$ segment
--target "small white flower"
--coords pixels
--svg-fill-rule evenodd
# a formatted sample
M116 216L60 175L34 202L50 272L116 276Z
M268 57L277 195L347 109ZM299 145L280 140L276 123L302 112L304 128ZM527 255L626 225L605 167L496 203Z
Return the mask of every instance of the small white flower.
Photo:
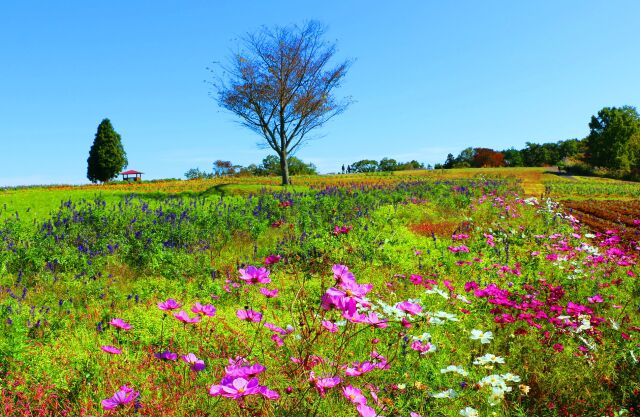
M491 331L484 332L480 330L474 329L471 331L471 335L470 339L473 340L479 340L483 344L489 344L493 338L493 335Z
M431 336L430 333L426 333L426 332L419 336L412 336L413 339L416 340L423 342L427 341L427 342L431 340Z
M467 407L464 409L460 410L459 414L464 417L479 417L479 414L477 410L471 407Z
M481 357L477 357L474 361L473 364L478 365L484 365L490 363L495 363L504 364L505 362L504 358L488 353Z
M446 368L444 368L439 371L442 373L447 373L452 372L457 373L463 376L468 376L468 372L463 368L459 366L450 365Z
M449 299L449 294L446 292L440 289L436 286L435 286L430 290L425 290L426 294L437 294L441 296L446 299Z
M522 379L518 376L511 373L505 373L507 374L502 374L501 376L505 381L512 382L520 382L521 380Z
M438 311L434 313L433 312L433 316L444 319L450 321L459 321L459 320L456 315L443 311Z
M453 398L457 397L457 393L452 389L450 389L448 390L437 393L433 394L430 395L434 398Z

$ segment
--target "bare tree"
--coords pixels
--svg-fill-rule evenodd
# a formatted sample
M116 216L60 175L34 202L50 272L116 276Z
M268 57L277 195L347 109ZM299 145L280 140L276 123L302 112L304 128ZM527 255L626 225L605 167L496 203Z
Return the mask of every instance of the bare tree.
M337 99L333 93L345 76L351 64L348 60L333 66L331 61L336 52L336 45L322 40L326 28L317 22L311 20L302 27L297 26L268 28L264 27L254 33L249 34L241 41L244 49L233 55L228 66L222 66L223 73L212 83L216 91L215 98L220 106L232 112L241 118L241 124L262 136L267 146L274 150L280 158L283 185L290 184L289 172L287 160L309 137L309 133L346 109L351 102L350 98Z

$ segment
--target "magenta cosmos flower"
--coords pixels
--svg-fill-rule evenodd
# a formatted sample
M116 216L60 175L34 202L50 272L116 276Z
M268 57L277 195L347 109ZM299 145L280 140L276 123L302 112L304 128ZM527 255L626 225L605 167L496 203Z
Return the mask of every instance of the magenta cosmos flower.
M120 390L115 393L111 398L103 400L102 403L103 408L107 410L115 409L120 405L125 405L133 401L138 397L140 393L125 385L120 387Z
M355 278L354 274L350 272L348 267L344 265L339 264L335 264L331 267L334 274L335 279L340 283L347 281L355 282Z
M310 384L314 386L318 391L321 397L324 397L326 393L326 389L334 387L341 382L341 378L337 376L333 377L317 378L314 373L315 372L311 371L309 380Z
M273 298L278 296L279 290L277 289L269 290L268 288L264 288L264 287L259 290L261 294L268 298Z
M240 320L244 320L252 322L260 322L262 319L262 314L253 310L248 309L246 310L238 310L236 314L237 316Z
M334 323L328 320L323 320L321 323L324 328L328 331L332 333L334 333L338 332L338 326Z
M273 331L282 335L285 335L289 333L290 332L272 323L266 322L264 324L264 328L265 327Z
M245 396L260 394L260 388L258 378L253 378L249 380L239 377L235 378L233 377L223 377L220 385L212 385L208 393L212 396L221 396L234 399L239 399Z
M215 316L216 312L216 308L212 305L202 305L198 302L196 302L194 306L191 309L192 312L201 315L211 317Z
M191 365L191 369L196 372L201 371L205 369L205 365L203 361L195 356L196 355L192 353L188 353L188 354L181 357L183 361Z
M266 367L260 364L256 364L244 366L233 364L230 360L230 365L225 368L226 377L227 376L235 378L242 377L240 378L250 379L255 377L266 370Z
M132 326L123 320L119 318L114 318L108 323L111 325L119 329L125 330L129 330L133 327Z
M363 396L361 390L352 386L353 385L348 385L342 389L343 394L348 400L354 404L358 405L367 403L367 399Z
M351 367L347 367L345 373L346 376L358 376L376 369L376 366L370 362L367 361L363 362L355 362Z
M240 279L241 279L250 284L254 284L258 283L267 284L271 282L271 279L269 278L270 272L267 268L257 268L254 266L249 266L245 269L239 269Z
M397 309L402 311L411 315L416 315L421 313L422 312L422 308L419 304L415 303L412 303L408 301L399 302L396 306Z
M158 308L161 310L165 311L169 311L179 309L182 305L175 300L171 298L167 300L158 304Z
M364 404L359 404L356 409L361 417L384 417L376 412L373 408Z
M270 255L266 257L264 263L266 264L264 265L269 265L274 264L279 262L282 258L280 255Z
M99 347L104 351L104 352L112 354L121 354L122 352L123 351L114 346L107 345Z
M183 310L179 311L181 312L175 313L173 314L175 318L184 323L189 323L193 324L197 323L201 321L201 317L200 316L196 316L192 318L189 317L188 313L187 313Z
M178 356L176 353L173 353L169 351L164 351L166 352L158 352L154 354L155 357L162 360L169 361L173 361L177 360Z

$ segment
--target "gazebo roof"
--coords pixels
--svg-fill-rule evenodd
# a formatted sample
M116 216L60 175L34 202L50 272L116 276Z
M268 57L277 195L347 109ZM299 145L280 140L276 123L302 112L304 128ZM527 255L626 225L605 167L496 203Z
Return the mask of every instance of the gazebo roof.
M127 171L121 172L120 175L129 175L142 174L144 173L134 170L129 170Z

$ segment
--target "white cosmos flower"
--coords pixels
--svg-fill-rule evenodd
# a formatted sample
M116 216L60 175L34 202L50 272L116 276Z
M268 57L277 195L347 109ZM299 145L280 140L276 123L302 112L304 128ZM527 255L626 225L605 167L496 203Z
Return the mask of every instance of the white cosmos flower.
M470 339L473 340L479 340L483 344L489 344L493 338L493 335L491 331L484 332L480 330L474 329L471 331L471 335Z
M505 373L507 374L502 374L501 376L505 381L510 382L520 382L521 380L522 379L518 376L511 373Z
M447 373L452 372L457 373L463 376L468 376L468 372L463 368L459 366L450 365L446 368L444 368L439 371L442 373Z
M452 389L450 389L448 390L437 393L433 394L430 395L434 398L453 398L457 397L457 393Z
M437 294L441 296L446 299L449 299L449 294L446 292L440 289L436 286L435 286L430 290L425 290L426 294Z
M488 353L484 355L484 356L476 358L473 363L475 365L484 365L490 363L495 363L504 364L505 362L504 358Z
M464 417L479 417L479 414L477 410L471 407L467 407L461 410L460 410L459 414Z
M438 311L432 314L432 315L436 317L450 321L459 321L459 320L456 315L443 311Z

